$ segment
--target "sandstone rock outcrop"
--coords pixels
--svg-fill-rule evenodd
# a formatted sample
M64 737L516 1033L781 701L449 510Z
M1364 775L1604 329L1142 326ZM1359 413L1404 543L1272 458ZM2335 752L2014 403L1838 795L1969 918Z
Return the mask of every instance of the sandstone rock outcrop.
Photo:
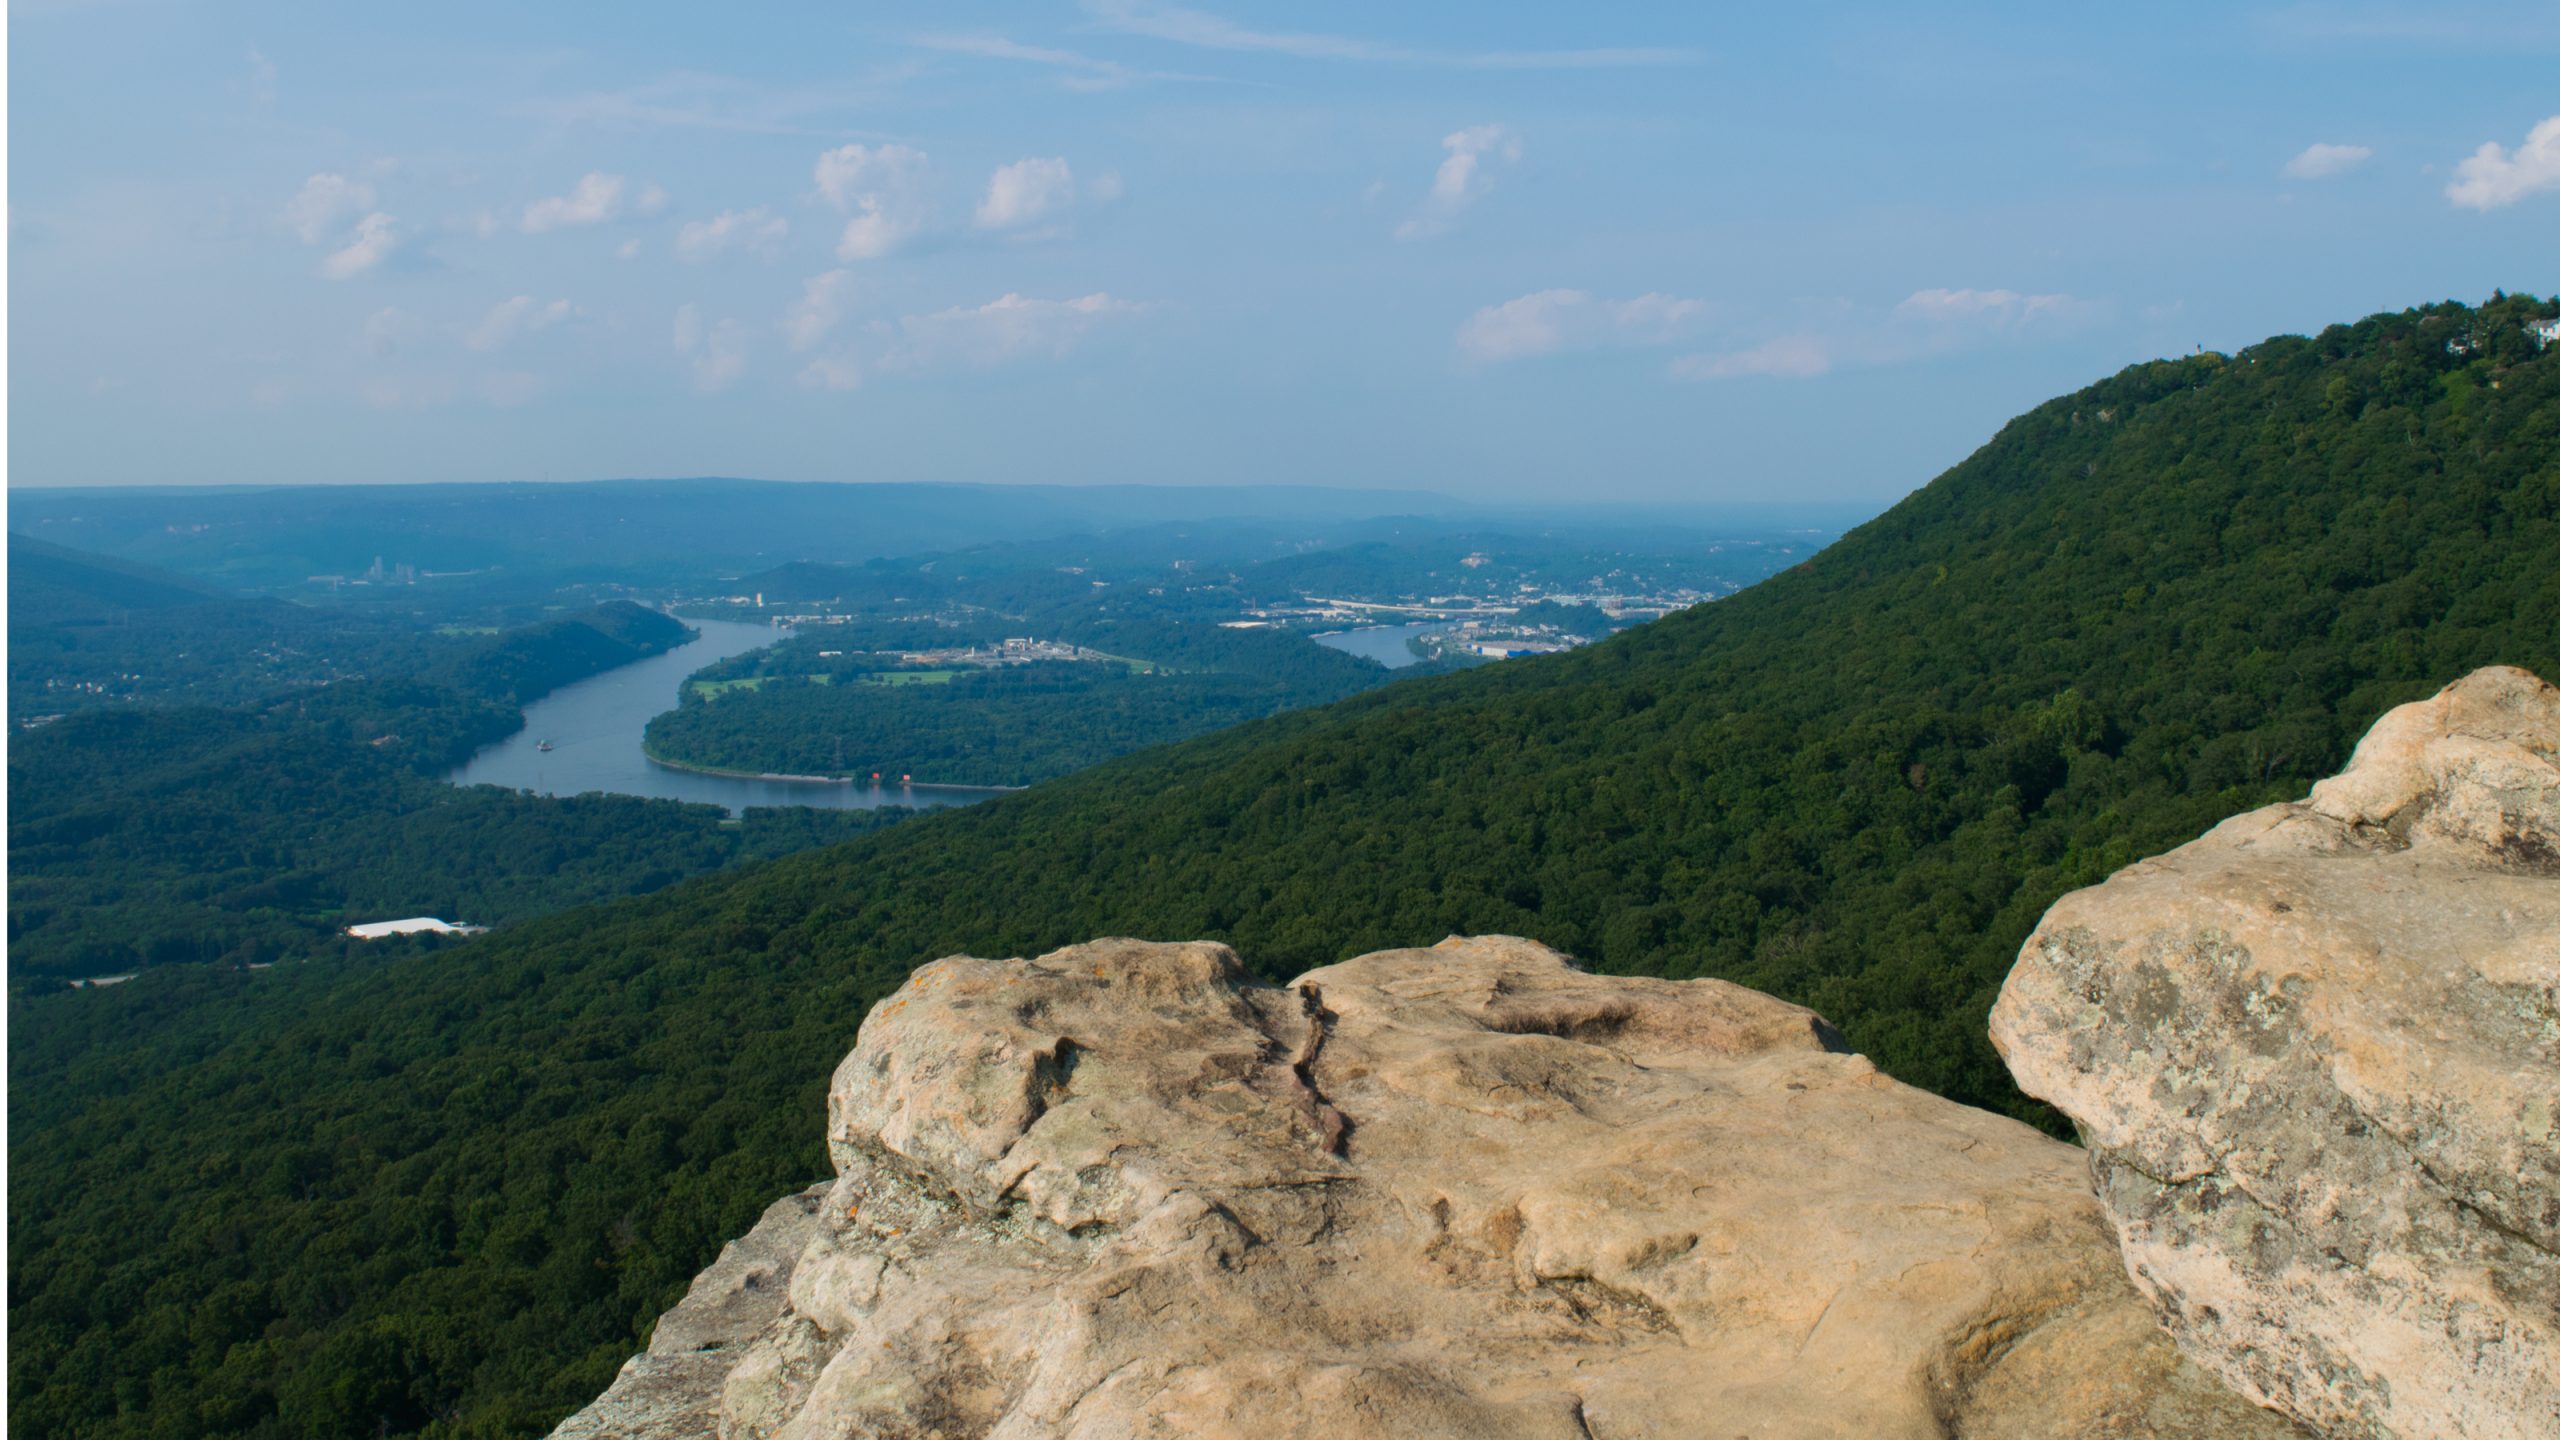
M560 1436L887 1437L1712 1437L1795 1440L1799 1437L2275 1437L2297 1433L2179 1357L2125 1274L2074 1147L1892 1081L1846 1052L1813 1013L1725 983L1598 978L1526 940L1482 938L1365 956L1276 987L1256 983L1224 946L1105 940L1028 960L948 959L926 966L867 1019L829 1094L834 1183L785 1201L703 1278L607 1395L562 1427Z
M2332 1436L2536 1440L2560 1435L2560 691L2519 669L2486 669L2378 721L2346 769L2307 799L2234 817L2196 841L2056 903L2023 951L1993 1014L1993 1037L2022 1087L2072 1115L2091 1149L2097 1189L2134 1274L2191 1358Z

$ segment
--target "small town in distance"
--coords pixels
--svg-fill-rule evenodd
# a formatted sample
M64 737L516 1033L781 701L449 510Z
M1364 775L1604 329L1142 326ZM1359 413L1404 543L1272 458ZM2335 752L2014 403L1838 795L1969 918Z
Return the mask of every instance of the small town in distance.
M1293 589L1266 573L1306 567L1283 562L1248 569L1174 557L1153 574L1125 574L1109 566L1059 565L1052 572L1077 599L1121 611L1153 613L1230 630L1298 635L1399 669L1422 660L1461 665L1569 650L1630 626L1718 598L1819 548L1829 534L1805 529L1789 535L1703 537L1686 555L1622 549L1591 536L1560 547L1543 542L1530 554L1501 544L1449 554L1446 546L1412 546L1361 555L1359 564L1326 566L1313 577L1337 583ZM676 605L678 613L756 621L786 629L839 626L884 619L956 629L969 628L993 608L965 594L965 586L938 595L865 596L849 589L820 597L755 589L692 598ZM1026 633L980 642L880 652L909 666L991 668L1041 662L1124 664L1145 672L1149 662ZM839 659L845 648L817 649L818 659Z

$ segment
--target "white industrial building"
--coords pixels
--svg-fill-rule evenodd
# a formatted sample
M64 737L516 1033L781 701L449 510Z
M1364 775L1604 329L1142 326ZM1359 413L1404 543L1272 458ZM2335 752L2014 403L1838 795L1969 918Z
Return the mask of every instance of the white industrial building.
M413 917L404 919L373 922L349 926L345 933L354 938L370 940L392 936L431 933L464 935L484 933L487 927L452 923L433 917Z

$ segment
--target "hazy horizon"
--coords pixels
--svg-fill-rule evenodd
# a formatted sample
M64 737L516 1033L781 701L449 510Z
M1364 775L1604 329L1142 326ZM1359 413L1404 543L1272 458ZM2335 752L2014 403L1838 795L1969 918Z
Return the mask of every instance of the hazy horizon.
M2560 22L2548 5L2188 4L2120 14L1850 7L1735 16L1653 4L1577 13L1522 6L970 6L839 13L451 6L417 12L129 2L19 6L11 18L12 487L491 482L728 475L799 481L1323 486L1436 492L1470 504L1881 508L1979 447L2013 414L2147 357L2224 348L2431 301L2560 288L2548 237L2560 212L2560 119L2548 83Z
M1469 498L1418 487L1290 481L1085 480L1007 481L964 479L853 480L739 475L631 475L522 480L350 481L56 485L10 483L9 492L28 496L250 494L280 491L395 491L400 489L539 486L567 489L582 487L786 486L791 487L923 487L1007 489L1309 492L1367 498L1396 497L1448 508L1413 512L1417 517L1449 513L1481 517L1679 515L1711 520L1720 517L1816 516L1829 520L1876 515L1902 498L1719 500L1711 497L1615 498Z

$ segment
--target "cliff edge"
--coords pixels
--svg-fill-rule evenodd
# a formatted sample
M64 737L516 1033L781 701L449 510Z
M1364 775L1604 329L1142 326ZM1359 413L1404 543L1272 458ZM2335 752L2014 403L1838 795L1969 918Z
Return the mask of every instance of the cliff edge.
M1104 940L1024 961L954 957L926 966L868 1018L830 1090L828 1139L837 1179L780 1202L701 1279L606 1395L555 1432L561 1437L1556 1437L2274 1437L2297 1433L2179 1356L2126 1276L2076 1148L1893 1081L1841 1047L1813 1013L1728 984L1595 977L1534 942L1491 936L1365 956L1276 987L1256 982L1224 946Z
M1992 1015L1992 1036L2022 1087L2070 1114L2091 1149L2096 1188L2134 1276L2192 1359L2331 1436L2543 1440L2560 1433L2560 691L2523 670L2492 667L2382 718L2346 768L2307 798L2234 817L2195 841L2057 902L2026 946Z

